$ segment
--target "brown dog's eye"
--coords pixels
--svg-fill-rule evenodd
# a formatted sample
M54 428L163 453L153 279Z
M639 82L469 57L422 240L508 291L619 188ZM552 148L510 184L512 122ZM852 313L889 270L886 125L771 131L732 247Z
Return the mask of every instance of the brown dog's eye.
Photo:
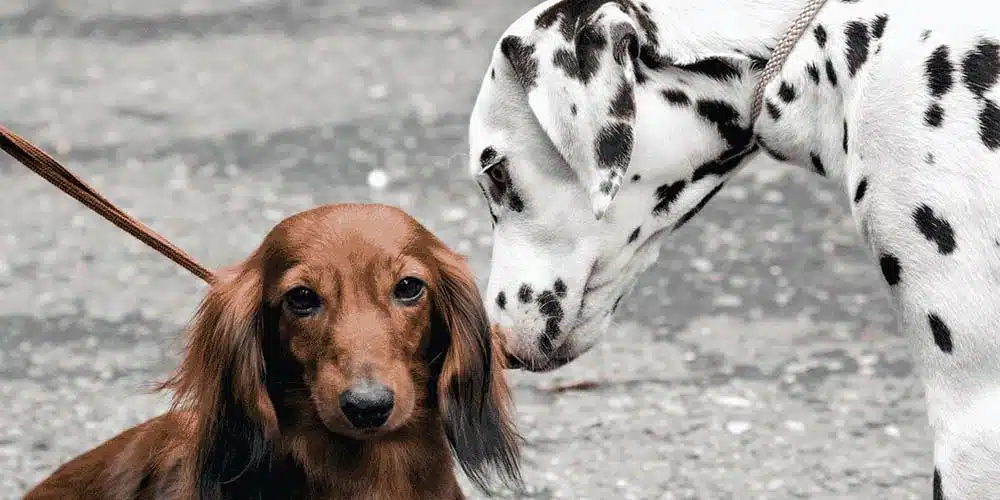
M310 289L302 286L298 286L285 294L284 299L285 304L289 311L298 316L308 316L316 312L321 305L321 299L317 293Z
M423 295L425 288L424 282L417 278L411 277L405 277L398 282L394 287L392 293L393 297L403 303L408 305L414 303Z

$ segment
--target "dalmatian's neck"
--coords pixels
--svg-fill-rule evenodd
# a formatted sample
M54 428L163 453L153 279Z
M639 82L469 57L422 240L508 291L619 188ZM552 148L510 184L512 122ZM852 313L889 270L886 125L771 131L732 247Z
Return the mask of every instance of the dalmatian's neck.
M829 0L799 40L777 76L767 85L761 113L754 128L761 150L776 159L805 167L835 179L843 179L851 130L847 112L865 73L865 65L879 57L881 39L889 23L879 10L885 2L862 2ZM662 55L673 61L684 62L720 56L751 57L759 63L742 75L743 84L733 85L729 92L735 108L741 110L743 126L751 126L748 122L753 89L763 64L794 19L806 5L805 0L662 0L647 3L650 13L658 27L659 46L672 48Z
M755 129L761 149L777 159L809 168L820 174L843 182L849 177L845 171L852 141L851 107L863 89L868 66L880 58L882 38L889 27L888 17L879 8L881 2L854 2L828 1L798 42L779 73L766 87L761 114L756 123Z

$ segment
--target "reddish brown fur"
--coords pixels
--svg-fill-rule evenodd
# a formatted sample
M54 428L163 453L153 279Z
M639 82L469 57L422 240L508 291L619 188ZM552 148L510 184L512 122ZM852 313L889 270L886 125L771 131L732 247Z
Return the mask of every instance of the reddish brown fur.
M517 438L510 417L510 395L502 374L503 358L498 335L490 333L479 292L464 260L403 211L383 205L329 204L293 216L278 224L245 262L222 274L210 288L193 321L184 358L175 374L162 387L175 390L174 410L128 430L62 466L27 495L25 499L241 499L245 498L402 500L463 498L453 469L452 451L477 485L486 487L493 471L504 484L519 485ZM388 421L372 436L354 430L337 404L338 394L363 377L373 377L395 392L395 406ZM323 305L314 316L297 317L282 306L284 293L302 284L319 294ZM428 284L421 301L402 307L390 295L397 280L413 275Z

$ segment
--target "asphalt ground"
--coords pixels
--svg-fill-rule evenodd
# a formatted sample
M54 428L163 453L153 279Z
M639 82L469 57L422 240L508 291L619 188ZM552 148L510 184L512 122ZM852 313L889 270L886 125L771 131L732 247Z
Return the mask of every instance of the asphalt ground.
M51 151L107 196L213 268L247 256L277 220L320 203L373 200L403 207L470 259L484 286L491 240L488 210L465 172L466 122L491 49L503 29L533 3L525 0L367 0L3 0L0 4L0 121ZM926 498L930 494L931 446L921 391L874 264L863 251L838 186L804 171L764 161L750 165L697 218L666 243L659 263L626 300L608 339L578 361L551 374L512 374L521 431L526 438L525 469L533 498L644 499ZM17 498L64 461L166 408L166 396L147 393L175 364L181 331L205 289L202 283L7 158L0 160L0 498Z

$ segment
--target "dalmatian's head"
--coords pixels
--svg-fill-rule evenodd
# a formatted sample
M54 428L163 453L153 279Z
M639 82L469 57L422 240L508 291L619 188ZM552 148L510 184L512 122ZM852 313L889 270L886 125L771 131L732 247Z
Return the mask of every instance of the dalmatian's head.
M662 238L692 217L720 188L752 142L746 119L753 83L749 75L756 61L741 54L691 50L691 45L668 41L645 5L627 0L562 0L543 3L512 24L497 43L471 115L469 135L472 173L486 198L495 227L487 300L492 319L508 331L508 349L514 363L536 372L557 368L589 350L609 326L613 313L644 271L657 259Z

